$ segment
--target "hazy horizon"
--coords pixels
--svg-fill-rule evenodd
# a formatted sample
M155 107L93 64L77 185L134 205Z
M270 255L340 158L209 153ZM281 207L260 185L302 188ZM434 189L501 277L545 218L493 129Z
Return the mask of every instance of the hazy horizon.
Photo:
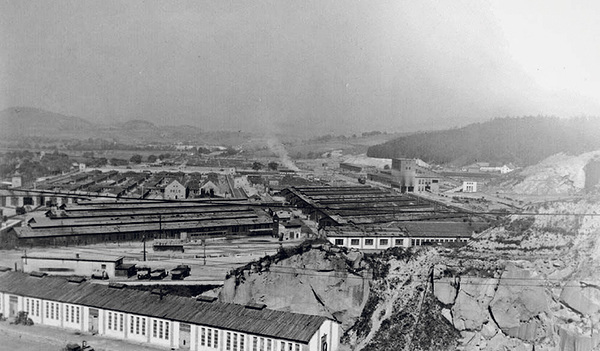
M375 130L402 132L448 128L505 116L541 115L570 116L600 115L600 49L593 46L600 27L596 20L600 7L596 2L534 1L526 3L499 1L428 1L258 1L254 2L184 1L149 3L137 1L74 1L36 2L7 1L0 3L0 37L3 43L0 58L0 110L14 106L34 107L103 124L143 119L158 125L192 125L208 130L237 130L274 133L301 130L310 134L345 133Z

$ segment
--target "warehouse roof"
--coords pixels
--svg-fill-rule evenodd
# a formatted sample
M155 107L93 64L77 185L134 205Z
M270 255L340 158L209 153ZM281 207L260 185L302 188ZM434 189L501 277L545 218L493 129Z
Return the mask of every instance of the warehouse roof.
M21 257L24 259L35 259L50 260L73 261L80 261L103 262L107 262L116 263L123 260L125 258L122 256L109 256L97 254L84 253L60 254L54 254L43 252L31 252Z
M415 237L472 237L473 232L484 227L484 223L473 223L453 221L417 221L413 222L400 222L397 224L408 232L408 236Z
M44 276L40 277L18 272L0 272L0 291L11 294L80 305L189 323L305 343L309 341L327 318L319 316L301 314L227 303L211 302L176 296L161 296L148 292L125 288L119 285L109 286L86 282L78 283L69 282L66 278Z

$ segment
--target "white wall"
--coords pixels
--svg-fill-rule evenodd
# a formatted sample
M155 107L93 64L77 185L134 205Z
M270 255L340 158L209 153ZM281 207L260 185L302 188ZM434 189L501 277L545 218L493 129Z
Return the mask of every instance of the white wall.
M92 273L95 269L100 270L102 269L102 264L106 266L105 270L111 279L115 276L115 262L84 261L80 260L65 260L49 259L26 257L28 258L22 258L24 272L29 273L29 272L38 271L47 273L51 275L64 275L68 276L75 275L80 275L90 277ZM66 269L63 271L57 271L47 270L48 268L61 269Z
M332 244L336 245L336 239L342 240L342 244L337 246L343 246L348 248L365 249L386 249L392 247L410 247L410 241L405 237L401 238L395 237L342 237L331 236L327 238ZM352 245L352 239L358 240L358 244ZM396 244L396 239L403 239L401 244ZM370 245L367 244L367 239L373 240L372 244ZM387 240L387 244L381 242L382 239Z
M98 309L98 334L110 337L138 342L145 342L168 348L179 348L179 322ZM29 301L29 311L34 311L29 317L37 324L60 327L89 333L89 325L90 307L76 305L13 295L18 297L18 311L27 311L27 301ZM253 349L254 335L233 331L222 330L195 325L191 325L190 332L190 350L207 351L226 350L227 335L228 331L231 336L231 350L234 350L234 344L238 349L248 351ZM256 336L259 351L262 342L266 351L269 340L271 341L271 351L289 351L291 346L291 351L320 351L321 337L327 334L328 350L337 351L339 339L339 324L332 321L326 320L308 345L279 339ZM0 313L7 314L10 294L0 293ZM205 332L204 346L201 345L201 331L203 327ZM207 333L210 329L211 333L211 346L206 345L208 341ZM142 332L142 320L146 320L145 336ZM153 326L155 320L157 324L156 338L153 334ZM35 313L37 305L39 301L39 316ZM138 317L140 323L136 333L136 321ZM161 338L159 328L161 321L163 334ZM134 323L132 333L130 324L133 319ZM214 334L219 335L216 345ZM110 311L111 328L108 327ZM79 309L79 322L77 318L77 309ZM243 340L244 349L240 349ZM232 342L235 335L236 343Z
M327 351L336 351L339 347L339 338L340 328L339 324L333 321L327 320L321 325L318 331L311 339L309 343L308 350L311 351L321 351L322 338L325 338L327 345Z

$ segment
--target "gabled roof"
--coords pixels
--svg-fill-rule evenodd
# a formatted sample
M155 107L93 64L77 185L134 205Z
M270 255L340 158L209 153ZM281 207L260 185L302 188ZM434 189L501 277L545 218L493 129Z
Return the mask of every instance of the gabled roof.
M118 289L103 285L86 282L77 284L68 282L65 278L48 276L36 277L24 273L7 271L0 273L0 291L5 293L80 305L189 323L282 339L304 343L308 343L327 318L322 316L309 315L266 309L249 308L243 305L215 302L198 301L190 298L169 295L161 297L150 292L124 288Z

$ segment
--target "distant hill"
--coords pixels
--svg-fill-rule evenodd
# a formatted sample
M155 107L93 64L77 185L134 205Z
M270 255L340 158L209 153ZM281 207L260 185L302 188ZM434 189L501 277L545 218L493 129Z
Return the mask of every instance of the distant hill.
M39 109L27 107L15 107L0 111L0 135L7 137L47 136L53 133L58 133L78 131L83 131L97 128L97 125L82 118L67 116Z
M584 117L567 119L552 117L522 117L518 118L498 118L487 122L473 124L460 128L440 131L419 133L398 138L369 148L367 156L380 158L415 157L432 163L462 165L477 161L483 161L495 163L506 163L511 162L523 166L535 164L549 156L559 153L576 154L600 149L600 119Z
M183 126L158 126L150 122L142 120L135 120L107 125L94 123L78 117L73 117L29 107L11 107L0 112L0 139L7 141L20 141L33 139L56 140L68 140L103 139L111 141L115 140L123 144L152 143L158 142L169 143L182 142L223 143L227 145L240 143L240 139L248 137L245 133L235 132L206 132L197 127L187 125Z

